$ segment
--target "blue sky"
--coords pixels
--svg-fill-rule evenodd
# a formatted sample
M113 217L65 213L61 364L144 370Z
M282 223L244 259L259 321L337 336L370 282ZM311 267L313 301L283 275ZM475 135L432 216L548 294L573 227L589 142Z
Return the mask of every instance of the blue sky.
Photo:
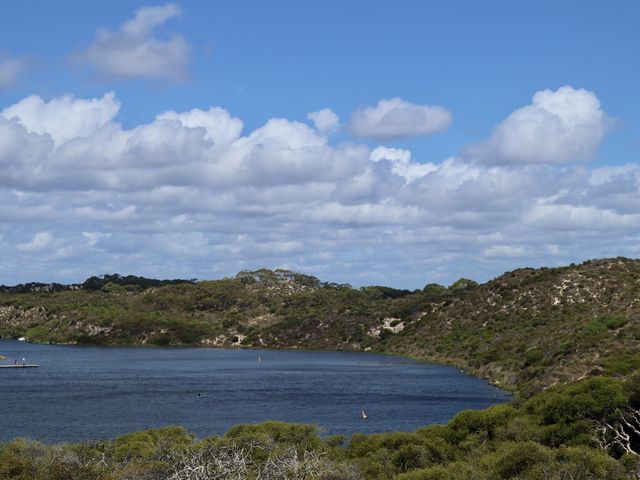
M377 283L414 288L432 281L448 283L463 275L483 281L515 267L559 264L595 257L619 255L636 256L640 250L639 172L640 124L636 89L640 82L639 32L640 6L637 2L379 1L264 1L151 3L137 2L24 1L4 6L0 32L0 163L4 171L0 189L0 284L32 280L78 281L91 274L116 271L161 277L218 278L245 268L286 267L354 285ZM306 116L324 109L333 111L323 128ZM226 114L184 116L188 111L220 107ZM147 19L133 22L127 34L123 25L144 11ZM385 109L393 110L392 122L379 119Z

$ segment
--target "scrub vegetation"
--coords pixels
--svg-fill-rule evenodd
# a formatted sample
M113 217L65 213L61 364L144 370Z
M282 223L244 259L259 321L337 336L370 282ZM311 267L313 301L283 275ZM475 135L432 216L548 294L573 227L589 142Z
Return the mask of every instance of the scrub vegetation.
M355 289L350 286L324 283L313 277L287 271L260 270L217 281L172 280L162 281L115 275L95 277L78 286L32 284L0 288L0 335L6 338L26 337L29 341L59 343L234 346L372 351L403 354L457 365L516 392L513 402L478 411L463 411L446 425L429 426L414 432L358 435L349 438L321 436L314 426L273 423L234 426L225 436L198 439L181 428L167 428L131 434L114 440L65 445L46 445L22 439L0 444L0 479L322 479L326 480L377 479L421 480L460 479L640 479L640 374L634 374L640 364L640 261L617 257L558 268L519 269L482 284L463 278L447 287L431 283L416 292L376 286Z
M175 280L163 281L131 276L109 275L89 279L82 284L68 286L35 284L0 288L0 336L7 338L25 337L32 342L53 343L232 346L386 352L453 364L527 396L545 387L595 375L627 375L640 366L640 261L617 257L558 268L519 269L480 285L470 279L460 279L447 287L435 284L413 291L377 286L359 288L323 282L314 277L283 270L242 272L233 278L213 281Z

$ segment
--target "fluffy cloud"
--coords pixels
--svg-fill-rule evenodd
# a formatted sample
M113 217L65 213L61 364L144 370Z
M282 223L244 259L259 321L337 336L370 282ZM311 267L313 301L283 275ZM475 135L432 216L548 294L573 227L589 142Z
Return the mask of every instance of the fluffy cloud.
M362 107L353 113L348 125L349 130L352 136L376 139L391 139L421 135L428 135L446 130L452 121L452 114L446 109L439 106L419 105L408 102L400 98L381 99L376 106Z
M597 96L592 92L582 89L575 89L569 86L564 86L555 91L546 90L538 92L534 95L531 104L515 111L497 126L489 139L468 149L468 155L492 163L529 163L558 164L591 159L604 136L610 121L602 110Z
M407 183L422 177L439 169L432 163L419 163L412 161L410 150L382 147L377 147L370 153L370 159L375 162L386 161L390 162L392 166L392 172L397 175L403 177Z
M78 137L85 137L92 133L112 120L117 114L120 108L120 104L115 98L114 92L106 93L102 98L89 100L77 99L70 95L66 95L46 102L40 97L33 95L24 99L0 112L1 116L9 120L15 120L26 128L28 132L40 134L47 133L57 145Z
M220 107L159 113L152 122L125 129L115 121L120 104L112 93L95 99L29 97L4 109L0 117L0 232L4 272L15 272L0 283L31 280L78 280L95 273L115 271L165 277L208 278L232 274L244 268L285 267L299 269L332 281L418 287L430 281L448 283L461 275L483 280L515 266L565 263L589 257L624 254L633 255L640 251L640 167L634 164L617 167L556 166L537 162L483 163L462 156L435 163L418 163L409 150L332 141L329 136L333 122L327 113L317 115L313 125L278 117L251 131L243 132L243 122ZM544 93L533 104L549 109L556 92ZM560 96L576 92L579 101L594 94L571 89ZM518 115L519 109L496 128L499 132ZM495 133L484 145L495 142Z
M170 120L179 121L183 127L192 128L204 128L206 132L205 138L212 141L216 151L221 152L227 149L233 142L239 138L243 128L243 123L240 119L233 117L225 110L217 106L206 111L195 109L185 113L177 113L173 111L167 112L157 116L158 121Z
M42 135L28 132L27 129L16 121L11 121L6 119L0 115L0 164L3 168L3 174L0 178L0 185L14 172L24 168L31 168L35 169L49 158L53 149L53 143L49 136Z
M315 112L310 112L306 117L313 122L317 130L322 134L328 133L336 130L339 126L339 117L330 109L326 108Z
M20 75L27 67L27 60L23 58L0 57L0 89L8 88L14 85Z
M124 23L117 32L102 28L98 30L94 42L84 51L77 56L78 60L86 62L100 74L110 78L134 78L180 80L186 78L190 51L189 45L181 35L172 32L165 38L154 36L154 32L168 20L181 14L180 6L173 4L167 4L163 6L144 7L137 10L133 18Z

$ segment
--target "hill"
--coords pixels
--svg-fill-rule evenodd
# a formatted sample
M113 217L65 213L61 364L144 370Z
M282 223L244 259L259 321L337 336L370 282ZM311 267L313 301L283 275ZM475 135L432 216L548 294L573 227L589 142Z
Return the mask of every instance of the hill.
M447 295L430 303L428 308L400 334L389 340L387 348L392 351L441 359L470 367L476 372L503 385L516 385L536 389L558 383L565 383L589 376L602 375L626 375L640 366L640 261L623 258L592 261L560 268L522 269L507 273L485 284L470 288L462 294Z
M0 287L0 335L5 338L25 336L34 342L108 344L231 346L370 351L396 353L454 364L527 395L550 385L598 375L626 375L640 365L640 261L622 258L589 261L561 268L519 269L481 285L463 278L448 287L432 284L414 292L377 286L359 288L322 282L314 277L284 270L241 271L236 277L213 281L175 280L163 281L116 275L91 278L83 284L70 286Z

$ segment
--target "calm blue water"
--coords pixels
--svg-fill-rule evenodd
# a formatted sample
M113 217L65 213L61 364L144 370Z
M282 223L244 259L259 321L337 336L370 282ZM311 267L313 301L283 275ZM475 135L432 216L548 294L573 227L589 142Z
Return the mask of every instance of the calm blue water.
M344 434L381 432L393 430L410 431L430 423L444 423L461 410L482 408L510 399L505 393L482 380L464 374L455 368L422 363L403 358L368 354L233 349L96 347L34 345L16 341L0 340L0 353L11 358L0 363L13 363L14 358L41 365L35 369L0 369L0 441L22 436L49 442L111 438L129 432L167 425L182 425L201 437L223 433L234 424L260 422L272 419L298 423L312 423L321 426L327 434ZM359 418L362 408L370 415L366 423ZM207 392L206 398L198 398L198 392Z

